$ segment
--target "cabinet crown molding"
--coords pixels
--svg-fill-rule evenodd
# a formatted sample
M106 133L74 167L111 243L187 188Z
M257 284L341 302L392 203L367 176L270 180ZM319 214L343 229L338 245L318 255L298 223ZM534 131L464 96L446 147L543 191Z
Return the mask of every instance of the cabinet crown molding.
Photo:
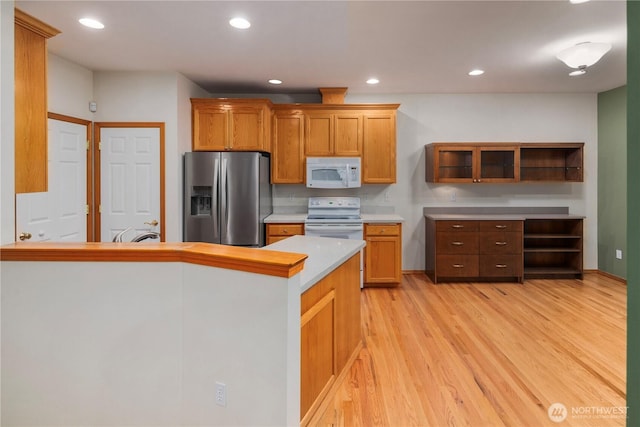
M57 35L61 32L61 31L20 10L16 8L14 10L14 20L15 24L19 25L47 39Z

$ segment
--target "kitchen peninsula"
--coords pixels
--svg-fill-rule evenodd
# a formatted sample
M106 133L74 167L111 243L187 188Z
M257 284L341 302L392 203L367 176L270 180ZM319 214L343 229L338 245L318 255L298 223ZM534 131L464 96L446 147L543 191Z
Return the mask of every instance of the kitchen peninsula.
M327 320L327 306L336 315L345 308L349 288L359 289L357 278L347 272L358 266L362 241L337 242L300 236L268 248L254 249L199 243L17 243L0 247L2 289L3 425L85 425L89 424L138 425L298 425L301 420L301 405L308 410L317 406L329 387L314 395L325 365L313 370L310 392L305 393L305 368L315 368L305 362L305 323L311 332ZM335 360L346 366L361 344L358 308L356 316L332 320L334 326L346 319L357 324L340 325L349 335L336 333ZM217 384L224 384L224 400L216 402ZM340 353L340 342L354 346ZM334 381L339 372L332 371L328 382ZM311 295L306 303L302 293ZM320 305L312 295L320 295ZM327 337L316 335L320 341Z

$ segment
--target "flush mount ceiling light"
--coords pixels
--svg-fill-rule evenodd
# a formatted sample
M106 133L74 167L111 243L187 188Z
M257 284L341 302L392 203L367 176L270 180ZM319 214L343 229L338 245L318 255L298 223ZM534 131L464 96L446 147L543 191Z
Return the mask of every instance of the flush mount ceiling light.
M484 70L478 69L474 69L468 73L468 75L473 76L478 76L484 74Z
M105 26L101 22L91 18L80 18L78 22L83 25L90 28L97 29L104 29Z
M239 17L235 17L230 20L229 23L232 27L239 29L248 29L251 25L251 24L247 19Z
M579 69L569 74L573 76L585 74L587 67L591 66L597 62L611 49L611 45L608 43L603 43L583 42L563 50L555 56L569 67Z
M570 0L570 3L573 4L579 4L588 2L590 0Z
M277 79L272 79L268 80L268 83L275 85L279 85L283 83L281 80Z
M370 78L365 82L370 85L375 85L379 83L379 79L375 78Z

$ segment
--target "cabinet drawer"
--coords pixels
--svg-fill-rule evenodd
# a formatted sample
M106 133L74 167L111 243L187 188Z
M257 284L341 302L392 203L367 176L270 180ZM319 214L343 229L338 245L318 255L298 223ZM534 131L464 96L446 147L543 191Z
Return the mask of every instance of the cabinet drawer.
M493 277L520 277L522 274L522 255L484 255L480 257L480 276Z
M436 233L436 252L439 254L477 254L479 246L478 243L478 233L450 233Z
M515 232L496 232L480 232L479 247L480 254L518 254L522 253L522 234Z
M477 255L437 255L437 277L477 277L479 272L479 260Z
M395 236L399 235L400 226L396 224L379 224L371 225L367 224L365 230L365 234L368 236L372 235L381 236Z
M268 229L267 234L272 235L288 236L297 235L304 235L304 224L268 224Z
M487 231L518 232L522 232L523 228L523 221L480 221L479 227L480 231Z
M472 232L478 230L478 221L451 221L448 220L444 221L436 221L436 232L442 232L446 231L449 232Z

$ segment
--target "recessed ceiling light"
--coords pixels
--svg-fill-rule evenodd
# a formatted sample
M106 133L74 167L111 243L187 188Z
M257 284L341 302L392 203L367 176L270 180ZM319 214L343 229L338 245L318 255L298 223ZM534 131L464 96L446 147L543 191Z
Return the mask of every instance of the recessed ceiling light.
M269 83L275 85L279 85L283 83L281 80L277 79L272 79L268 80Z
M590 0L570 0L570 3L573 4L579 4L588 2Z
M375 78L370 78L365 82L370 85L374 85L379 83L379 79Z
M90 18L81 18L78 22L87 27L95 29L102 29L104 28L104 24L94 19Z
M232 27L239 29L248 29L251 25L251 24L247 19L239 17L235 17L230 20L229 23Z
M475 69L467 73L471 76L478 76L484 74L484 70L479 69Z

